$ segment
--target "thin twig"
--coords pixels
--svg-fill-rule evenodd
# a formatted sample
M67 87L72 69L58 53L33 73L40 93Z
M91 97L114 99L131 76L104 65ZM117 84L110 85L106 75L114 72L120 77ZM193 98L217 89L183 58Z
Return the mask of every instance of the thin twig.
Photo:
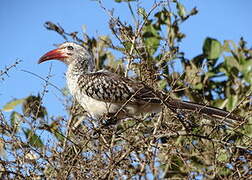
M44 81L56 89L60 92L63 94L61 95L64 95L63 91L58 87L55 85L51 83L46 79L42 77L39 75L27 70L22 69L21 71L25 72L26 73L30 74Z

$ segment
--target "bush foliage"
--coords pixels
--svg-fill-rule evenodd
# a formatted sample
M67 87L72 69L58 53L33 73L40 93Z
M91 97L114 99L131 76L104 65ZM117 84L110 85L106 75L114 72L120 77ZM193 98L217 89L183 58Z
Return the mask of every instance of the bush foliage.
M51 22L46 22L45 27L58 33L66 40L75 41L81 44L88 45L94 54L96 67L97 70L104 68L122 75L142 81L155 89L163 91L173 97L198 102L227 110L240 115L244 117L244 122L233 128L228 128L219 123L212 117L201 116L196 112L179 111L175 113L165 106L161 114L146 114L125 120L113 126L95 126L93 121L86 117L85 111L71 97L66 89L62 89L62 97L69 99L65 108L68 113L67 117L60 115L54 117L47 113L47 108L43 104L43 98L48 92L47 87L53 85L50 81L50 75L44 78L45 84L43 92L39 95L31 95L25 98L12 100L1 109L0 144L0 175L1 179L100 179L136 179L191 178L222 179L251 178L252 139L251 113L252 51L242 37L238 43L231 40L221 42L211 37L206 37L202 42L202 53L189 60L180 49L180 44L186 36L180 29L181 24L187 21L199 11L195 8L189 11L177 0L169 1L156 1L150 9L146 9L132 0L114 0L128 6L134 21L133 23L123 22L99 1L98 3L108 16L110 20L107 27L112 31L112 36L89 37L85 32L82 39L77 32L68 33L61 27ZM11 67L0 72L2 78ZM21 111L15 110L18 105L23 106ZM10 117L5 116L6 111L11 111ZM182 72L177 68L182 68Z

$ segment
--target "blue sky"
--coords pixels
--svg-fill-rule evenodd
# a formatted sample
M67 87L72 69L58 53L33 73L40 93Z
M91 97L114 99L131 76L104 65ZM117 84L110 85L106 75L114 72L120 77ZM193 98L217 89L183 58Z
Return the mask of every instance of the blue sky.
M109 18L99 6L96 2L89 0L38 0L34 1L30 0L0 0L0 20L1 24L0 33L0 70L3 70L5 66L11 65L17 59L24 61L18 65L16 69L12 69L9 73L9 77L5 76L5 80L0 82L0 109L8 101L14 98L22 98L32 94L36 94L43 89L44 82L37 78L20 70L24 69L33 72L44 77L47 75L50 64L52 64L52 77L49 81L60 88L65 87L64 73L66 69L65 65L57 62L47 63L40 65L37 64L39 57L49 50L54 48L53 44L62 43L63 39L54 32L46 30L43 26L45 21L51 21L55 23L60 23L65 30L69 32L77 31L81 32L83 24L87 27L87 32L90 36L105 35L111 35L107 23ZM216 38L221 41L228 39L237 42L242 35L247 40L249 45L252 45L251 36L252 38L252 27L251 14L252 0L246 0L240 1L236 0L192 0L188 1L182 1L188 10L196 6L200 12L181 26L182 30L187 36L181 44L181 48L185 53L187 58L191 58L201 53L201 49L204 38L208 36ZM44 104L50 108L49 115L60 115L64 109L59 98L60 94L54 88L50 87L49 92L45 97ZM115 8L115 14L128 21L132 22L125 3L118 4L110 0L106 0L105 6L108 8ZM149 0L143 4L147 9L151 7L153 1Z

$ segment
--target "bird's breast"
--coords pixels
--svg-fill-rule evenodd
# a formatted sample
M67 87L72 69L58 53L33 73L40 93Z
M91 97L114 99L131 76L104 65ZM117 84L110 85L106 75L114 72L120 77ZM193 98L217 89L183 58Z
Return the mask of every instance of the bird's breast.
M66 75L67 83L70 93L78 102L84 109L86 112L87 110L88 115L93 118L99 118L109 113L116 113L117 111L120 107L120 105L114 103L110 103L98 100L91 97L84 93L84 91L82 91L80 86L78 84L78 76L74 76L70 73L67 73Z
M98 119L106 115L107 114L118 114L121 118L126 117L129 115L136 115L141 113L152 112L156 112L160 111L161 107L160 104L156 104L146 103L147 104L123 102L119 103L112 103L107 101L101 100L97 100L100 98L94 98L85 93L79 85L78 80L79 77L69 73L66 74L67 83L69 90L71 94L78 102L84 109L86 112L87 110L88 115L93 118ZM104 92L99 90L99 92L103 94L99 96L104 97ZM111 96L116 92L111 91ZM113 100L113 98L110 99ZM108 89L110 88L109 86Z

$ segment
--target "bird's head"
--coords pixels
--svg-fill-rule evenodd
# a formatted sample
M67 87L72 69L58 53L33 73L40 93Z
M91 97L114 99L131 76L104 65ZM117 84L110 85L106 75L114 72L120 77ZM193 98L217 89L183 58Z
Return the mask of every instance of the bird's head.
M46 61L51 60L59 60L63 62L68 65L69 65L75 61L78 60L88 61L91 58L91 55L87 48L84 47L78 44L71 42L67 42L60 44L57 48L48 52L41 57L38 62L39 64ZM90 62L86 62L88 63Z

